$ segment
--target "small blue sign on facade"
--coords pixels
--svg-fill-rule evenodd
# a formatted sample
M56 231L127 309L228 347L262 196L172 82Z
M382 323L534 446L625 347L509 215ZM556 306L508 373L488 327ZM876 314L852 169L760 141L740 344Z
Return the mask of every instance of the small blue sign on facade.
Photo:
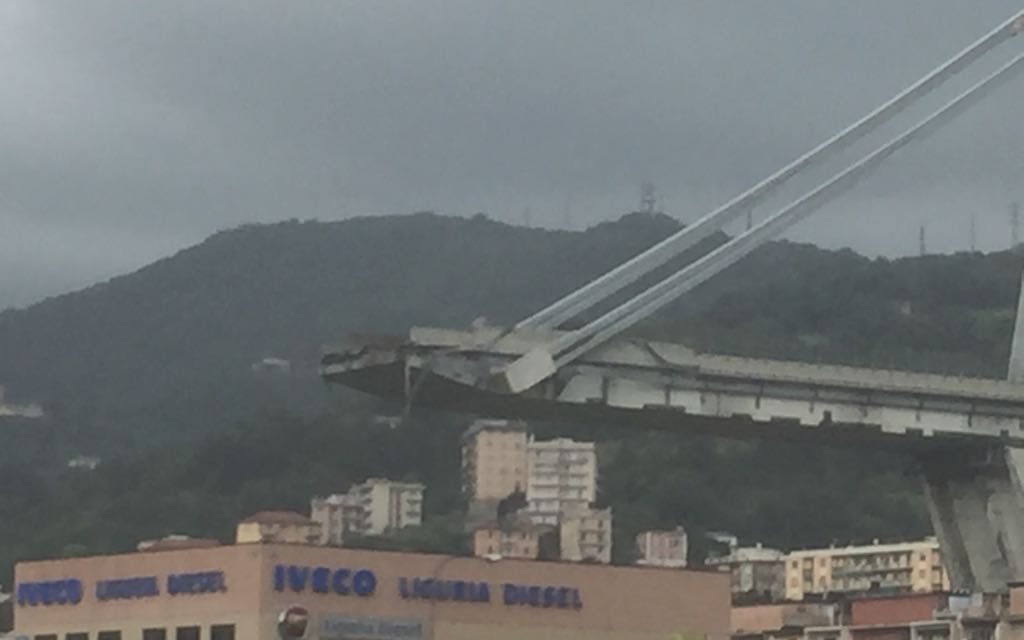
M420 640L423 636L423 624L420 620L408 619L376 618L325 615L321 619L319 636L321 640L343 640L351 638L358 638L362 640Z

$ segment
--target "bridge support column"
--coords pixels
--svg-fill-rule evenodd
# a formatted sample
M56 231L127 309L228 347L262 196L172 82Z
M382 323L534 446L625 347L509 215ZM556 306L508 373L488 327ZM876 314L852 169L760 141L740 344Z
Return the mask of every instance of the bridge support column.
M986 592L1006 590L1007 581L1022 580L1024 572L1024 450L997 447L988 450L948 451L928 455L923 460L926 497L934 528L939 541L952 588Z

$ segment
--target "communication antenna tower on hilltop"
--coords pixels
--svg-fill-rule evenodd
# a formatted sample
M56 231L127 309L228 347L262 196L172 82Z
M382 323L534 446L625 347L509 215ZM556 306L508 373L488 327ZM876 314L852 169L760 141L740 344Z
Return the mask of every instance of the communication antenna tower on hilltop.
M655 213L657 201L654 184L646 182L641 185L641 203L640 212L651 214Z
M927 254L926 239L926 225L922 224L919 228L919 255L923 257Z

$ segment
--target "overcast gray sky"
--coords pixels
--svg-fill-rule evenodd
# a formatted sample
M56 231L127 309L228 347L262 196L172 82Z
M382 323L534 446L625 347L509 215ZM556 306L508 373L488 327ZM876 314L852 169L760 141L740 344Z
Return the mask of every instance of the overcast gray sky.
M409 212L426 209L462 215L484 210L493 218L520 223L528 207L533 225L556 226L587 227L636 207L642 180L655 183L665 212L690 221L855 119L1021 8L1019 0L673 0L655 1L449 0L292 2L177 0L172 2L3 0L0 14L0 307L21 304L123 273L241 222ZM916 252L918 224L927 223L929 248L942 251L967 248L970 212L976 214L979 247L1004 248L1009 240L1008 203L1021 195L1024 87L1015 83L922 144L897 156L885 169L791 233L789 237L890 255ZM991 57L988 68L1022 49L1017 38ZM949 90L980 77L985 65Z

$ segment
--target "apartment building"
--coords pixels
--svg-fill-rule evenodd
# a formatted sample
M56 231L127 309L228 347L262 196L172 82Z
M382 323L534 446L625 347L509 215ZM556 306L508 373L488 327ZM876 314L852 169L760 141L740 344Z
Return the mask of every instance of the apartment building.
M782 599L785 594L785 554L779 550L762 546L759 542L755 545L743 547L731 544L728 554L707 558L705 564L720 571L729 573L731 577L730 586L734 599L770 601Z
M314 497L311 501L311 519L319 523L321 527L320 545L341 546L344 542L345 537L353 532L357 523L361 521L362 506L357 496L347 494L334 494L324 497Z
M370 478L363 483L353 486L348 492L358 507L353 509L351 530L362 535L379 535L389 531L422 524L422 503L425 486L419 483L398 482L377 478Z
M579 442L566 438L558 438L547 441L530 441L528 445L528 476L526 491L529 512L536 524L559 525L560 514L586 507L597 499L597 460L595 444L591 442Z
M422 503L425 486L419 483L398 482L379 478L371 478L360 484L353 485L346 494L335 494L325 497L314 497L311 501L311 519L320 525L319 544L341 546L348 535L379 535L389 531L422 524Z
M641 565L679 568L687 566L688 539L684 528L680 526L672 530L662 531L644 531L636 535L637 564Z
M463 435L462 446L463 486L465 496L472 502L497 502L517 491L525 491L527 486L527 452L528 438L526 424L519 421L485 419L475 421Z
M582 561L597 562L607 564L611 562L612 537L612 508L594 509L587 507L576 507L562 513L559 525L559 536L561 559L578 562Z
M789 553L785 558L785 595L788 600L800 600L810 594L879 592L892 593L917 593L947 590L950 586L943 566L938 541L934 538L927 538L921 541L801 550Z

